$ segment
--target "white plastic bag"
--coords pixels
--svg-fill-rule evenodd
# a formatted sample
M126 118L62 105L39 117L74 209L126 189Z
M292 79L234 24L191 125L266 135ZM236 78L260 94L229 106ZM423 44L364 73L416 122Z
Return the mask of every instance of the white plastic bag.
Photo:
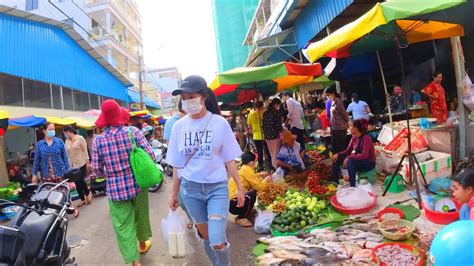
M285 180L284 179L284 172L282 168L280 167L278 167L275 172L271 175L272 180L274 181L272 182L277 182Z
M190 244L187 235L186 230L186 226L185 217L181 216L175 211L170 210L168 215L166 219L161 219L161 225L163 236L165 240L168 244L168 248L169 254L173 257L182 257L190 255L194 253L195 251Z
M364 178L364 180L360 180L362 181L358 184L357 188L360 188L367 192L373 193L373 188L372 184L368 183ZM364 181L366 182L361 182Z
M276 214L270 211L264 210L266 211L262 211L258 209L257 210L257 216L255 221L254 228L255 233L260 234L267 234L271 232L270 229L272 223L274 218L275 218Z
M343 206L350 209L357 209L364 208L369 206L373 203L373 199L368 192L361 188L347 187L337 191L336 196L338 202Z

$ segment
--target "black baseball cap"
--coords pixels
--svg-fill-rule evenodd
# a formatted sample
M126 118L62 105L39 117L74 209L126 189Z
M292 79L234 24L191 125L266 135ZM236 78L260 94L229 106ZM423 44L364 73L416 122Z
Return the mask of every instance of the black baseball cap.
M194 93L202 91L206 91L208 87L206 82L205 79L200 76L194 75L192 75L187 77L180 83L180 88L173 91L172 94L174 96L182 94L184 92L190 93Z

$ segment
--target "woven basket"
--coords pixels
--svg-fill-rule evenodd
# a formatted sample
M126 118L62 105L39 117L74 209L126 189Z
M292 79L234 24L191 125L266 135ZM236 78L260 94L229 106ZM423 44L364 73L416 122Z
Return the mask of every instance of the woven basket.
M416 228L414 224L406 220L400 219L393 219L391 220L384 221L380 223L379 224L379 229L382 234L388 239L397 241L404 240L411 236L415 229ZM391 227L393 226L406 226L408 229L408 231L404 233L400 232L389 232L384 228Z

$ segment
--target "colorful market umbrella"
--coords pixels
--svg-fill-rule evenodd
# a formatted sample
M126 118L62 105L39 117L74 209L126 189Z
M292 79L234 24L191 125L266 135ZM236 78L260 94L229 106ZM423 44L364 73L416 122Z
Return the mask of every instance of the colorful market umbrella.
M29 116L22 117L9 119L8 123L10 129L10 127L14 128L23 127L37 127L42 125L47 122L46 118L42 117L37 117L33 115Z
M321 90L326 88L336 83L332 80L326 75L323 75L313 80L312 82L300 85L299 90L301 92L305 92L317 90Z
M327 37L317 42L310 44L304 52L311 63L325 55L332 57L347 57L352 55L361 54L395 46L395 45L406 46L410 44L431 40L464 35L464 29L462 25L455 24L441 21L431 21L428 14L455 6L465 2L464 0L444 0L440 1L426 0L407 1L405 0L395 0L382 3L378 3L369 11L358 19L340 28ZM426 15L426 19L420 19L420 15ZM397 42L393 41L397 37ZM409 19L414 17L418 19Z
M133 117L141 117L145 116L150 115L150 112L147 110L141 110L137 111L129 112L130 116Z
M63 126L68 125L72 125L76 123L74 120L66 118L62 118L50 116L46 116L48 117L44 117L47 121L48 122L54 123L54 124Z
M8 128L8 123L9 119L8 118L8 113L6 111L0 110L0 136L4 136Z
M97 117L101 114L101 110L95 109L91 109L89 110L82 113L81 112L81 116L97 116Z
M313 64L304 64L284 62L261 67L240 67L219 74L209 86L219 98L220 101L224 102L245 103L255 98L259 93L263 96L270 96L282 90L313 81L314 78L322 75L322 68L319 63Z

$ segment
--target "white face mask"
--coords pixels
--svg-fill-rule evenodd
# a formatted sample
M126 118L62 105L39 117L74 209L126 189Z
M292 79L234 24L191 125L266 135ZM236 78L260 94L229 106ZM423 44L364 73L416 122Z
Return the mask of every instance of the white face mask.
M201 103L201 97L197 97L199 98L195 98L187 100L183 100L182 103L182 107L184 111L188 114L197 114L201 111L203 107Z

